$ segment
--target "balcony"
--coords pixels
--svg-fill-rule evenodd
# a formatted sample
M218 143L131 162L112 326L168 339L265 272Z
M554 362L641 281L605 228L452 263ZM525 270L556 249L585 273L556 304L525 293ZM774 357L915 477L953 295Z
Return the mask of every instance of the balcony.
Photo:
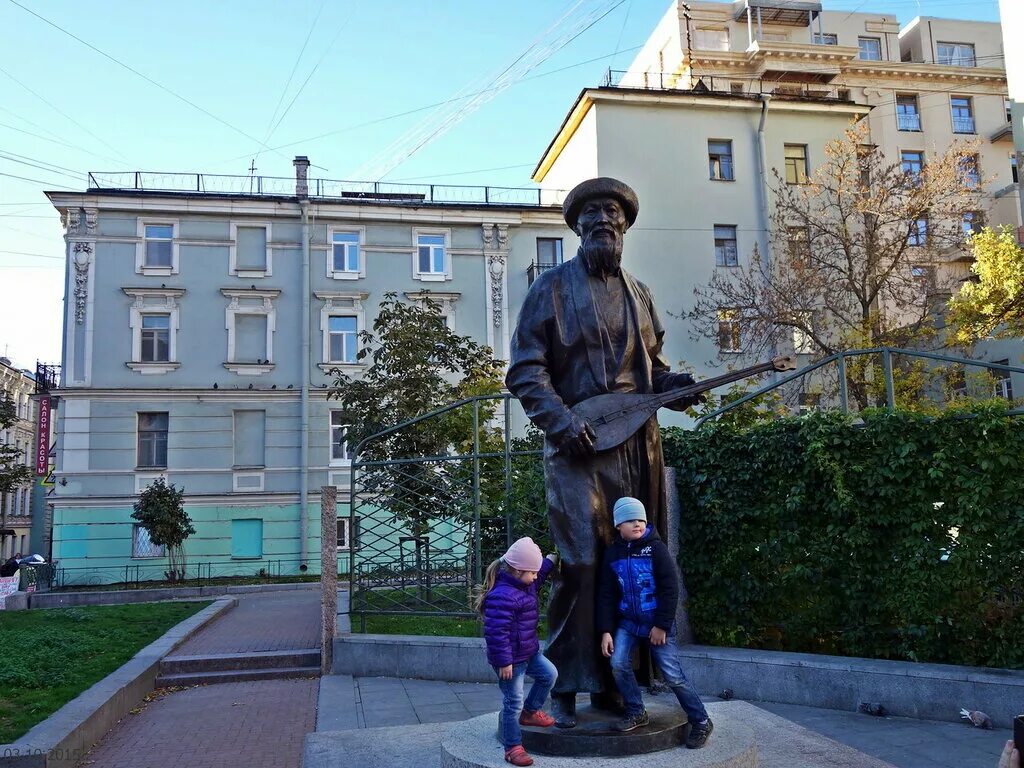
M898 124L898 130L904 131L921 132L921 122L919 114L897 114Z
M975 122L973 117L954 117L952 120L953 132L956 134L972 134L976 133L975 126Z
M530 264L527 270L528 285L532 285L535 280L544 272L559 265L558 264L550 263L541 263L535 262Z

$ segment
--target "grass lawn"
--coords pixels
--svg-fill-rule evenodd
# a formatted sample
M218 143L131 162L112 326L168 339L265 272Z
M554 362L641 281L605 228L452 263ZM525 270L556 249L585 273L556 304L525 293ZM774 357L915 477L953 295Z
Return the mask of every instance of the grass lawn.
M202 601L43 609L0 613L0 744L12 742L82 692L125 663L141 649L164 634L170 628L209 605L211 601Z

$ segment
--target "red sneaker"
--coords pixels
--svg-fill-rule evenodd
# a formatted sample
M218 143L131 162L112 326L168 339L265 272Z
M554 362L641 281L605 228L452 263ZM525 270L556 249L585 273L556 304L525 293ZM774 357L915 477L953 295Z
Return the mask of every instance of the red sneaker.
M542 710L532 711L528 711L524 710L521 714L519 720L519 724L523 726L531 726L547 728L555 724L555 719Z
M530 766L534 764L534 761L521 745L517 745L506 750L505 755L505 761L517 766Z

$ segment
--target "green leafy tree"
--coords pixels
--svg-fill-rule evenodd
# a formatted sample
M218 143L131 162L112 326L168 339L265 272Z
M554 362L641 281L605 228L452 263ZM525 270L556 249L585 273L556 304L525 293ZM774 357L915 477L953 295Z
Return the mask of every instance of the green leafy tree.
M998 232L986 227L970 239L974 260L971 269L973 279L962 286L959 292L949 300L949 317L957 342L967 345L988 337L1003 338L1024 336L1024 249L1018 243L1011 228L1003 228Z
M7 529L7 497L15 490L30 485L32 475L30 468L23 463L23 457L15 445L0 444L0 532ZM0 402L0 431L11 429L18 421L16 408L14 403L9 397L5 396ZM6 534L0 533L0 552L5 544Z
M185 579L186 561L184 542L189 536L195 533L195 529L183 505L184 489L178 489L172 484L168 486L163 478L159 477L143 491L133 507L132 518L138 521L147 532L152 543L166 548L169 568L167 577L171 582Z

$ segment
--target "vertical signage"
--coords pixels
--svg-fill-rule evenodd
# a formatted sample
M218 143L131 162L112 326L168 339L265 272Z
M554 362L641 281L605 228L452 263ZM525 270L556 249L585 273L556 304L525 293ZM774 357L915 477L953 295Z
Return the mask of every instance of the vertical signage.
M38 476L47 476L49 469L49 447L51 412L51 398L42 396L39 401L37 425L37 438L35 454L36 468L34 473Z

